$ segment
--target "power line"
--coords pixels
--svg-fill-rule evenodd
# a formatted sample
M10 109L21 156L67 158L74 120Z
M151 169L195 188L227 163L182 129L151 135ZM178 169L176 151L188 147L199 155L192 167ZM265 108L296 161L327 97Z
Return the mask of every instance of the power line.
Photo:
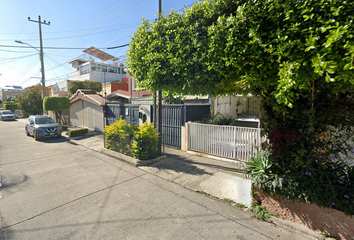
M129 14L121 18L116 21L105 27L100 30L93 33L89 36L75 43L76 44L83 41L88 38L102 31L112 25L118 22L132 14L137 11L154 1L156 0L154 0L150 2L137 10L136 10ZM112 17L103 22L98 25L99 26L106 22L112 18L116 15L118 15L118 14L123 12L126 11L134 6L138 3L142 1L143 0L140 0L140 1L132 5L127 8L116 14ZM129 1L129 3L122 7L121 9L123 8L130 3ZM131 1L132 2L135 0Z
M105 19L111 15L113 14L112 12L111 14L107 16L102 20L98 21L98 23L96 23L91 27L88 30L82 31L80 33L75 36L72 37L74 38L70 41L66 41L62 43L67 45L75 39L90 31L95 27L97 27L101 25L105 22L112 18L112 17L106 20ZM124 7L132 2L136 1L134 0L132 0L127 4L115 11L116 14L113 17L119 14L121 12L117 13L116 12L118 11L124 8ZM89 23L85 25L85 26L91 23L92 22L96 21L96 19L98 19L106 13L110 11L111 10L109 10L102 14L98 17L97 17ZM112 8L110 9L112 9L119 5L118 3L117 5ZM123 0L121 3L125 2L125 0ZM103 21L104 20L106 21ZM103 23L100 23L101 22Z
M66 50L84 50L88 48L86 47L43 47L43 49L49 49ZM4 45L0 45L0 47L9 48L26 48L24 49L32 48L32 47L26 46L18 46ZM124 47L130 44L128 44L124 45L115 47L114 48ZM101 49L112 49L108 47L104 48L98 48ZM119 38L126 36L127 35L124 35ZM34 47L35 48L40 48L38 47Z

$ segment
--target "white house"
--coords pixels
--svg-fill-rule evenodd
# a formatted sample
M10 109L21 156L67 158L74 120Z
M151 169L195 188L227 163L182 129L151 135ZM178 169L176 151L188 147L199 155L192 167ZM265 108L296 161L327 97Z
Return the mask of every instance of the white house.
M79 89L70 99L70 105L71 103L70 112L70 125L80 127L84 127L96 131L103 132L105 125L104 117L105 99L96 94L90 90Z
M93 81L100 81L101 83L105 83L114 81L118 81L122 78L127 77L127 73L124 70L125 66L121 63L122 64L113 63L119 59L113 56L93 47L88 48L82 51L94 57L102 62L95 61L92 57L90 60L77 59L69 63L72 65L72 79L82 81L86 80Z

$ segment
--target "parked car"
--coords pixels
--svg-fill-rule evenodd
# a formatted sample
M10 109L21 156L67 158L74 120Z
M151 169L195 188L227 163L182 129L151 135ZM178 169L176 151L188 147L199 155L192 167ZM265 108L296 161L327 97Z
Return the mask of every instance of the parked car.
M9 110L4 110L0 111L0 120L2 121L11 120L15 120L15 115Z
M27 136L33 135L36 141L42 138L57 137L61 137L62 130L60 125L54 121L51 117L47 116L39 115L35 115L37 116L31 116L27 119L25 127L25 131Z

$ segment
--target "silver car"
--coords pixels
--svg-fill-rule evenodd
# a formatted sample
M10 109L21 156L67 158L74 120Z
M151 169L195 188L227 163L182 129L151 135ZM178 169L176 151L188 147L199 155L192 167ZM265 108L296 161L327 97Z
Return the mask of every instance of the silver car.
M3 110L1 111L0 112L0 120L2 121L11 120L15 120L15 117L13 113L9 110Z
M62 129L61 131L61 126L48 116L37 115L35 116L31 116L27 119L25 127L25 131L27 136L33 135L35 139L35 140L39 140L40 138L57 137L61 137Z

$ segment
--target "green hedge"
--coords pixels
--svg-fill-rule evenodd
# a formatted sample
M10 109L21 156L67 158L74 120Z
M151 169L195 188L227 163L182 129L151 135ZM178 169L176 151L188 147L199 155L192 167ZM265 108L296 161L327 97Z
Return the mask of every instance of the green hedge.
M67 131L68 129L68 125L61 125L62 132L63 131Z
M159 155L158 148L158 135L155 129L152 124L145 123L138 127L128 124L122 118L104 129L106 143L105 147L108 149L119 152L126 155L131 156L137 159L142 160L146 160L154 158Z
M4 109L7 110L11 110L13 112L18 108L18 104L16 102L12 101L4 101L3 104Z
M84 135L88 133L88 129L86 128L79 128L81 129L77 129L69 130L68 133L69 138L76 137L84 136Z

